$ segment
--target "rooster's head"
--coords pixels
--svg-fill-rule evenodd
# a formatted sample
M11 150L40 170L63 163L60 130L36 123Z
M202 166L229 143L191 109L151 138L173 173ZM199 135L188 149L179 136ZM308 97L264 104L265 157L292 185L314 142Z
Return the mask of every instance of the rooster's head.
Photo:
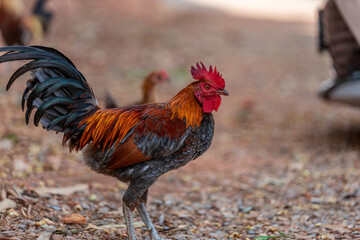
M211 64L208 71L202 62L201 62L196 64L196 67L192 66L191 69L191 73L194 79L199 81L195 82L194 91L195 96L199 102L202 106L204 112L208 113L213 111L213 110L217 111L221 103L221 95L227 96L229 95L228 91L224 89L225 87L225 82L221 74L217 70L215 66L214 70Z

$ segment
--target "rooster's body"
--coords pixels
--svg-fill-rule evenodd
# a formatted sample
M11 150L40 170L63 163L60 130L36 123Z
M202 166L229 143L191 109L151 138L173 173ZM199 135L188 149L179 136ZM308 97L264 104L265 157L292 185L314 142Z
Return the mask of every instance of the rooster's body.
M48 32L49 25L52 18L52 13L44 9L44 6L47 0L37 0L33 8L31 15L25 17L25 8L24 4L22 0L0 0L0 30L2 34L4 41L7 45L16 45L14 44L26 45L32 40L37 41L41 39L44 34Z
M139 212L151 234L151 239L160 239L145 209L145 204L147 199L148 189L162 174L185 165L205 152L210 146L214 132L214 122L211 112L218 109L221 102L221 95L227 95L224 81L219 73L211 68L207 71L204 65L192 69L193 78L199 80L190 84L169 101L164 103L157 103L133 106L123 108L102 110L97 105L97 101L90 87L83 76L75 67L71 61L59 52L53 49L42 47L18 47L0 48L0 52L11 51L0 57L0 62L20 60L33 60L15 72L8 82L7 90L19 76L31 70L33 78L28 81L23 96L22 105L27 107L25 119L29 122L31 111L35 108L34 124L37 126L39 122L48 130L64 133L64 143L69 142L70 149L84 150L84 158L87 165L97 172L115 177L124 182L128 182L129 186L123 197L123 206L129 239L135 239L131 212L136 208Z

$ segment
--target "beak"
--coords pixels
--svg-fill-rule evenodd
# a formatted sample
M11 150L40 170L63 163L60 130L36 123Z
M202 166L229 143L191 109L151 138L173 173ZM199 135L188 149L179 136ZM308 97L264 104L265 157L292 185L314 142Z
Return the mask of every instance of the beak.
M229 96L229 92L227 90L223 89L221 90L216 91L217 94L220 95Z

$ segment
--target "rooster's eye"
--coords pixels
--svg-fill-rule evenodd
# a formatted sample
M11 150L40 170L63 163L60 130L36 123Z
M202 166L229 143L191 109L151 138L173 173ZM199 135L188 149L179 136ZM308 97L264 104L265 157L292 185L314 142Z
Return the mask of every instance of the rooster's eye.
M207 91L208 90L210 89L210 85L209 84L205 84L204 87Z

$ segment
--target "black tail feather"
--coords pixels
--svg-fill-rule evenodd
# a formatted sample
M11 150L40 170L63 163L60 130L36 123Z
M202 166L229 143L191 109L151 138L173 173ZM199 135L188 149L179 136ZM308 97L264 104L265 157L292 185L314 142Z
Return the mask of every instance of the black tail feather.
M67 66L63 62L55 60L49 59L40 59L42 60L33 61L24 65L23 67L18 69L11 77L6 87L7 91L15 81L18 78L22 75L29 71L41 68L51 68L55 70L61 70L61 73L68 77L76 78L76 72L72 71L75 69L67 68Z
M11 76L6 88L8 90L19 77L28 72L32 74L33 78L27 81L26 87L23 94L21 104L23 111L26 105L25 121L28 124L33 109L37 109L34 116L34 123L36 127L40 123L48 130L52 130L67 134L63 141L71 140L72 144L78 141L84 128L79 128L79 123L86 117L95 112L98 108L96 99L91 88L82 74L78 71L73 63L65 56L57 50L50 48L38 46L26 47L22 46L0 47L0 52L7 52L0 57L0 63L21 60L28 60L30 61L20 68Z
M35 45L33 46L32 47L43 50L49 53L53 53L53 54L57 55L68 62L69 63L74 67L75 67L74 63L67 57L64 54L57 50L53 48L42 46Z
M66 98L54 98L50 100L43 103L38 109L35 114L34 119L34 125L37 126L40 121L41 117L45 114L46 110L51 107L57 105L68 105L74 102L70 97Z

